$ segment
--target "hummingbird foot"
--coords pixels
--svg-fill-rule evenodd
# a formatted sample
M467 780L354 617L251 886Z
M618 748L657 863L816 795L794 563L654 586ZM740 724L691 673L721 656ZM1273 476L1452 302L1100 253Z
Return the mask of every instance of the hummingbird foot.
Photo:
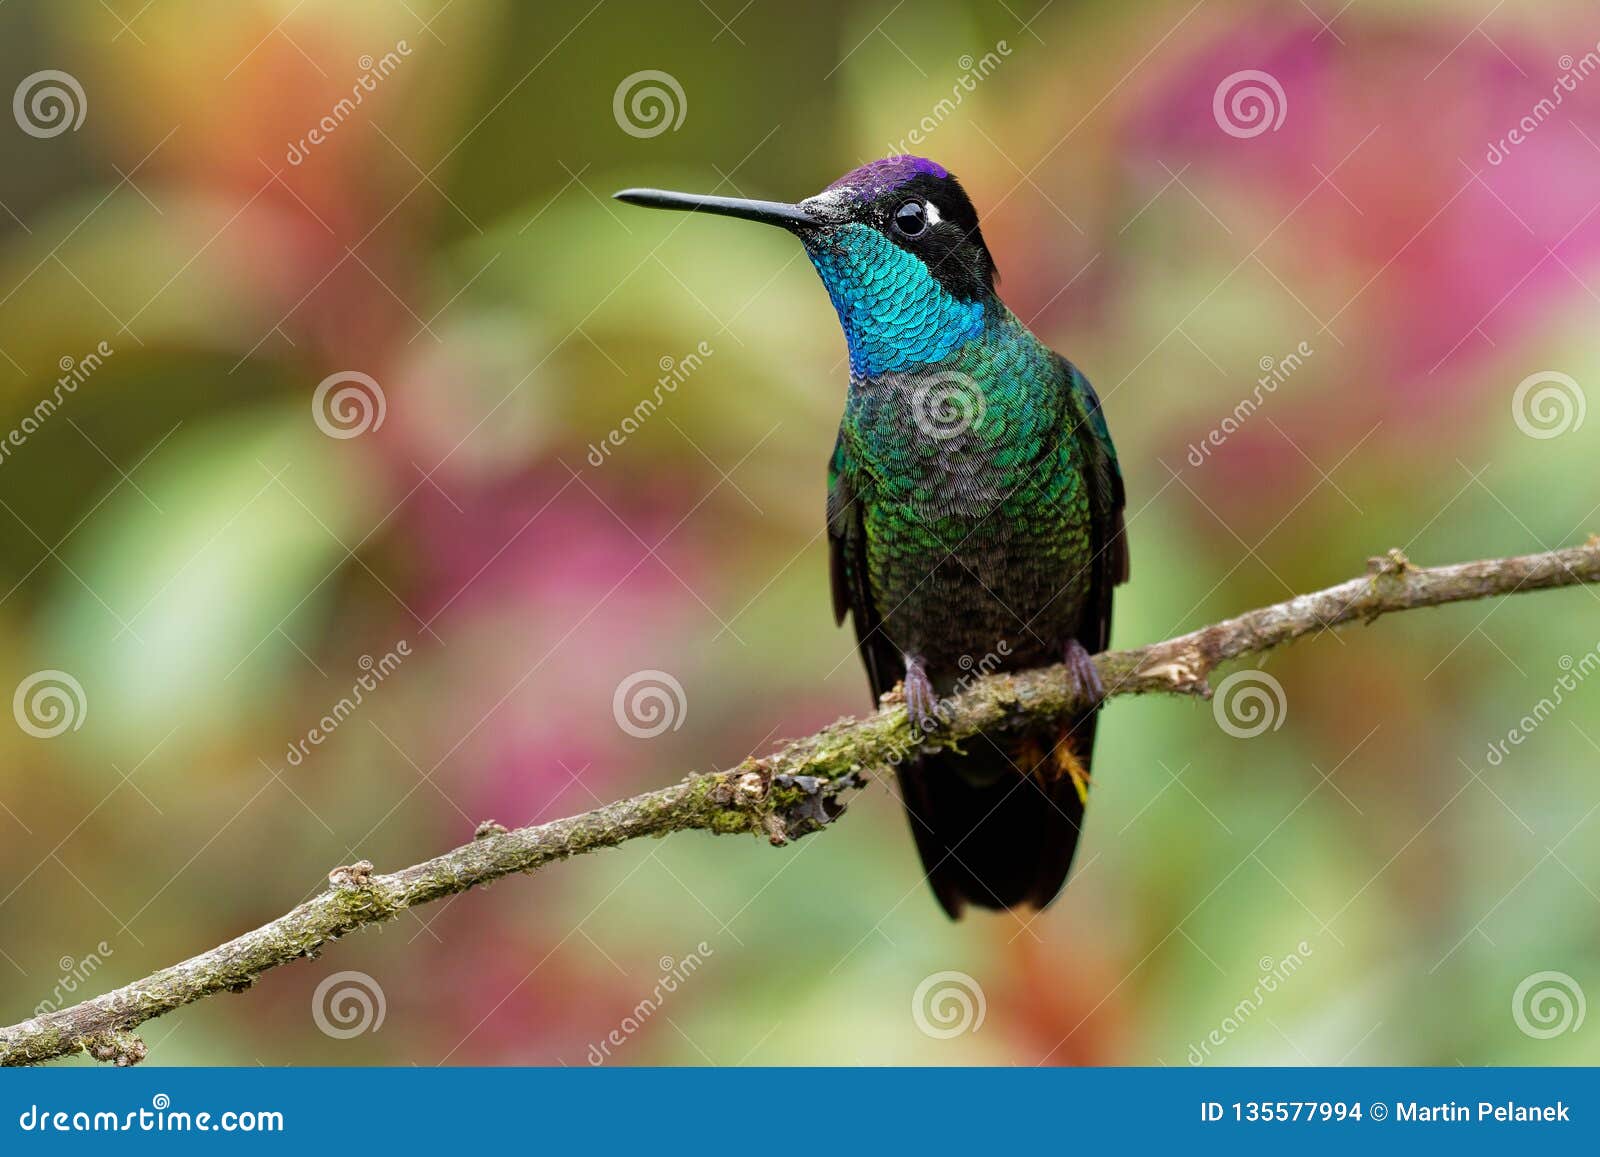
M1064 650L1064 663L1067 669L1068 690L1089 706L1097 707L1106 699L1106 691L1097 669L1085 647L1076 639L1069 639Z
M903 693L909 719L913 726L925 732L930 732L939 726L939 699L927 674L921 659L907 655L905 675L903 681Z

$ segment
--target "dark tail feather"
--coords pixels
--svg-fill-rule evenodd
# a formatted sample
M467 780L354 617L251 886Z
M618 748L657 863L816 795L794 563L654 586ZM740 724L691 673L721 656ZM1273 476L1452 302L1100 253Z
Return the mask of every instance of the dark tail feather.
M1000 740L998 746L982 736L967 743L968 753L942 752L921 757L898 770L899 783L922 862L936 897L952 919L959 919L966 904L1003 911L1026 903L1041 909L1057 897L1068 875L1084 814L1097 712L1078 716L1067 731Z

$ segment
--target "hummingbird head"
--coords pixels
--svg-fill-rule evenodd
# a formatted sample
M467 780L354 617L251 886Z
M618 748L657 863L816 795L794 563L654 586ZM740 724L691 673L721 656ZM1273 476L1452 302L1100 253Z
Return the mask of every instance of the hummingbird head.
M981 332L987 307L994 301L996 270L981 233L976 213L957 179L932 160L895 155L849 171L818 194L794 204L632 189L615 194L622 201L654 207L702 211L778 225L798 235L831 297L846 337L854 377L911 370L938 361Z

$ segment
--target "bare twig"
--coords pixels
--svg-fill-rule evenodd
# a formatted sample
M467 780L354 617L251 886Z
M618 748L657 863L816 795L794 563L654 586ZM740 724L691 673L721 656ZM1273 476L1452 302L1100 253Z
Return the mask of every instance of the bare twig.
M555 822L508 831L486 822L472 841L430 860L389 874L376 874L366 861L330 872L328 889L266 925L102 996L0 1030L0 1065L30 1064L83 1051L99 1059L128 1065L143 1058L146 1046L130 1031L144 1021L221 991L242 991L268 970L316 953L331 940L414 907L502 877L641 837L694 829L723 833L756 833L778 845L821 828L843 810L842 795L863 784L861 773L893 764L921 749L951 747L980 732L1063 719L1081 707L1060 667L985 676L942 704L938 730L913 733L898 692L885 696L879 711L862 719L844 719L770 754ZM1370 621L1385 613L1528 591L1600 582L1600 538L1583 546L1527 556L1429 568L1414 567L1397 550L1371 561L1366 576L1243 615L1164 642L1097 655L1094 660L1111 695L1169 692L1209 695L1208 676L1219 664L1353 621Z

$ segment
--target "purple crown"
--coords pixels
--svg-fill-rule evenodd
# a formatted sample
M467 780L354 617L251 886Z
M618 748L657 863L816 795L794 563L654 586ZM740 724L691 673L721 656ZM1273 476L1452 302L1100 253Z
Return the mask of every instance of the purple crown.
M882 194L897 188L917 175L928 175L938 178L948 178L948 172L939 164L929 159L901 154L874 161L849 172L828 186L826 191L847 190L864 200L870 201Z

